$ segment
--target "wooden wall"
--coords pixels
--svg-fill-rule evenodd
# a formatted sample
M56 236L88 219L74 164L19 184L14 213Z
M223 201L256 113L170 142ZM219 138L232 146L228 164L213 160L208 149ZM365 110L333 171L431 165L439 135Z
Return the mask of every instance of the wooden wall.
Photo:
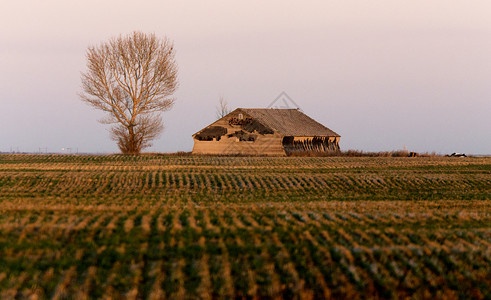
M228 138L223 138L218 141L204 141L194 140L193 154L200 154L231 155L235 154L246 155L261 155L282 156L286 156L282 143L282 136L277 135L273 136L258 136L257 141L239 141L236 137Z

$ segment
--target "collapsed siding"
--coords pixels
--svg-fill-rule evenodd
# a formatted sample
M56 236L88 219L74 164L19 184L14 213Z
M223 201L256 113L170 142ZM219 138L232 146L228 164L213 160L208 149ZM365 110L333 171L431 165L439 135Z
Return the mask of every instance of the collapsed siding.
M286 156L282 143L283 136L275 132L271 129L259 123L243 112L235 111L222 118L194 135L194 141L193 154L213 154L218 155L222 154L227 155L233 154L250 155L263 155Z
M288 136L283 138L283 147L287 154L298 152L326 152L339 151L339 137L298 137Z

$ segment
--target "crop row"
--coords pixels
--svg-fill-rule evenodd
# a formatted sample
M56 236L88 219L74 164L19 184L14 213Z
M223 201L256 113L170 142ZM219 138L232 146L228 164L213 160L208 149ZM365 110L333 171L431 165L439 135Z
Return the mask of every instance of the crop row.
M0 220L0 295L4 298L14 295L63 298L69 295L91 298L106 297L194 298L267 297L290 297L300 295L305 298L342 297L356 298L365 295L389 297L419 294L426 297L490 297L491 276L491 216L487 213L460 214L455 211L445 213L433 210L403 215L389 212L375 213L329 212L320 205L311 205L303 209L299 205L284 209L280 204L274 206L240 205L202 207L189 205L182 207L163 206L152 210L99 210L44 209L37 211L6 208Z
M491 206L491 160L487 158L272 158L263 157L153 156L0 155L0 298L83 298L148 298L152 299L213 298L402 298L491 298Z
M171 194L199 195L205 198L220 195L239 200L248 195L260 195L269 200L273 200L279 196L292 196L306 200L343 198L348 199L483 199L491 198L491 175L480 173L469 175L464 179L453 174L425 174L409 172L385 173L343 173L339 172L323 173L274 173L230 172L221 171L211 172L163 171L149 171L115 172L110 170L103 172L98 171L90 172L0 172L0 197L7 198L11 197L58 196L73 198L82 196L105 197L130 197L143 194L149 196L160 197Z
M397 168L446 167L450 168L464 166L489 166L491 162L490 158L483 157L469 158L428 157L414 158L370 157L249 157L191 156L176 156L154 155L133 156L113 155L42 155L0 154L0 169L29 169L52 170L89 170L111 168L115 170L160 169L179 168L202 168L206 169L215 167L226 168L265 169L295 169L307 171L312 167L322 169L357 169L393 167Z

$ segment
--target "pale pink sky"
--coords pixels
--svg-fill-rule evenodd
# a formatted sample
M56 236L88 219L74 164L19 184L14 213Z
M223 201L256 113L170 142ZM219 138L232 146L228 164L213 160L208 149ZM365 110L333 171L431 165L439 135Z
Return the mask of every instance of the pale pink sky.
M80 72L85 70L85 52L88 46L102 42L111 37L137 30L165 35L175 42L180 73L180 86L175 107L163 116L167 128L151 150L166 152L192 149L192 134L213 121L219 96L224 95L231 107L265 107L282 91L286 91L306 113L341 135L341 148L371 151L401 149L406 145L409 150L425 152L491 154L491 1L252 1L86 1L22 0L0 1L0 150L36 151L41 147L56 152L68 147L84 152L117 152L117 147L109 138L106 126L97 122L103 115L83 104L77 97L80 87Z

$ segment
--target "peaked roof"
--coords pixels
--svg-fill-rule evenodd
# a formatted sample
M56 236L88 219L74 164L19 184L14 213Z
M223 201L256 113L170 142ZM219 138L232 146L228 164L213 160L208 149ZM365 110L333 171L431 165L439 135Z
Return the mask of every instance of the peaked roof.
M263 109L241 108L237 108L256 120L281 134L288 136L303 136L307 137L320 136L334 136L339 137L340 135L314 120L297 109Z

